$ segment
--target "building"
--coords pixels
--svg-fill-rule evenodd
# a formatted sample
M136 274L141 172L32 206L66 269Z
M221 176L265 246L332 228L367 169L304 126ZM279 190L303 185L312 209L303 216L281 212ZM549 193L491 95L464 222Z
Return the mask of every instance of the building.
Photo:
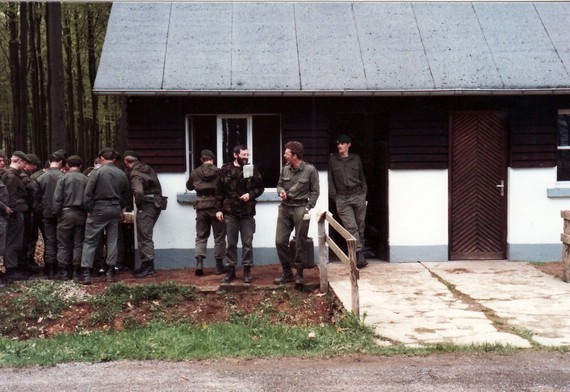
M322 190L317 208L328 209L326 162L339 132L353 134L353 150L362 155L369 184L367 242L381 259L393 262L486 259L548 261L561 259L562 209L567 209L570 192L569 152L570 86L570 3L558 2L162 2L158 3L114 3L94 88L96 94L123 95L127 103L127 147L135 149L158 171L170 204L158 223L156 233L157 257L167 260L172 267L193 265L194 227L193 195L183 187L189 172L198 162L197 154L204 147L216 151L219 165L236 142L246 143L263 174L267 189L257 213L256 264L278 262L274 247L275 221L278 199L273 189L277 181L284 143L299 139L306 147L305 160L318 166ZM310 233L317 237L314 221Z

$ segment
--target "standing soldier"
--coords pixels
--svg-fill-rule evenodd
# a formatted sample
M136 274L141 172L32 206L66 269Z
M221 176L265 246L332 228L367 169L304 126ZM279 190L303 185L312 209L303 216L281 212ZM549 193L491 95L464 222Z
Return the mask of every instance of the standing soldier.
M320 193L319 177L317 170L314 166L303 161L303 145L296 141L291 141L285 144L284 157L287 163L282 169L277 186L277 192L282 201L279 207L276 230L276 248L283 271L282 275L274 280L274 284L282 284L293 281L294 277L291 268L292 261L297 269L296 284L300 285L304 284L303 271L304 264L306 260L307 238L310 220L309 212L315 205ZM289 239L294 228L295 232L295 251L292 260Z
M363 166L360 157L356 154L349 152L352 140L350 136L346 135L340 135L336 142L338 153L331 154L328 165L328 173L329 195L335 202L338 215L347 231L355 237L357 241L356 249L357 259L357 268L364 268L368 263L363 254L363 248L365 237L365 230L367 183L364 175Z
M207 242L212 228L214 237L214 254L216 262L216 274L224 274L223 258L226 252L226 242L225 237L226 231L224 223L216 219L216 196L221 197L218 178L219 174L219 170L214 163L215 157L212 151L208 150L201 150L201 159L202 165L192 171L186 185L188 190L196 190L197 199L194 205L196 212L196 239L195 243L196 265L196 269L195 273L198 277L203 275L203 261L207 254Z
M249 154L247 147L243 145L236 145L233 150L234 161L223 165L220 171L221 190L224 198L218 198L216 218L226 224L227 242L226 258L228 266L228 271L221 283L229 283L236 278L235 269L237 262L237 248L238 236L241 237L242 247L242 263L244 267L243 278L244 283L252 283L251 268L253 261L253 249L252 244L255 231L255 210L256 200L264 191L263 180L256 166L248 164Z
M42 164L39 158L34 154L27 154L28 160L23 171L20 173L27 192L26 202L29 210L24 213L24 235L23 244L24 244L20 258L27 270L33 273L38 272L38 265L35 261L35 253L38 237L38 227L34 225L34 212L33 208L34 196L37 190L38 185L36 179L38 178L32 178L33 174L36 173Z
M27 157L25 153L21 151L15 151L12 156L10 166L5 168L2 175L2 179L8 190L9 200L8 205L11 211L8 216L8 221L5 253L6 275L8 281L27 280L28 276L17 270L18 264L18 258L23 246L24 218L23 214L28 208L26 201L26 191L24 183L20 175L20 171L24 169L27 162Z
M103 148L99 155L102 165L90 173L84 195L84 205L87 212L87 217L81 263L82 271L81 284L92 284L91 273L96 250L99 244L100 238L104 231L106 232L107 258L107 282L111 283L115 281L115 266L117 262L117 244L119 221L123 219L122 208L127 206L130 195L129 181L125 173L114 165L117 153L113 148Z
M53 214L58 217L57 228L57 258L59 269L57 280L68 280L72 279L78 284L80 280L80 268L86 218L86 213L83 202L85 188L87 183L88 179L81 171L83 162L79 156L73 155L68 158L67 163L69 170L66 174L60 177L56 185L53 198Z
M44 225L44 266L47 277L51 279L55 278L57 270L57 215L54 214L53 201L53 197L57 181L62 175L61 169L63 160L61 156L52 153L49 158L50 165L46 172L37 179L38 187L34 197L36 205L41 205L42 209Z
M162 188L159 180L154 170L147 164L140 162L140 156L134 151L129 150L124 153L123 159L126 170L127 168L131 187L137 209L136 220L136 230L139 253L141 261L141 269L133 273L136 278L143 278L149 276L154 275L155 271L154 264L155 254L153 238L153 229L161 212Z

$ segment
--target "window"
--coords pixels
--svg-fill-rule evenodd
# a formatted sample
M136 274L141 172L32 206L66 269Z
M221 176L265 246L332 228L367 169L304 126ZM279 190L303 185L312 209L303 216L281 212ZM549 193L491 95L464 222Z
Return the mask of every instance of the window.
M557 168L557 181L570 181L570 109L566 110L559 110L558 114L557 124L558 132Z
M187 119L187 146L188 156L187 165L190 171L200 165L200 152L204 149L211 149L216 156L216 163L220 168L223 163L233 160L232 151L235 144L243 144L247 146L250 153L250 162L255 164L262 174L265 187L270 188L276 187L282 162L281 139L281 124L279 115L189 115Z

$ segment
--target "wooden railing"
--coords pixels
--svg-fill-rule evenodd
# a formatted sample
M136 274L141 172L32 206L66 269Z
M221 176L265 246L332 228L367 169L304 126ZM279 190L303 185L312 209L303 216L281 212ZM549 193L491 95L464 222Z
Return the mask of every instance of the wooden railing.
M563 232L561 235L561 240L563 244L562 261L563 259L563 275L562 279L566 282L570 282L570 210L561 210L561 217L564 219Z
M352 312L358 317L360 317L360 306L358 285L359 271L356 266L356 239L334 219L330 212L326 211L317 214L318 228L318 244L319 248L318 255L318 265L320 273L320 286L321 292L328 292L328 273L327 268L329 261L328 246L338 256L341 261L349 267L351 286ZM345 239L348 247L348 255L346 255L334 241L326 234L325 225L325 221Z

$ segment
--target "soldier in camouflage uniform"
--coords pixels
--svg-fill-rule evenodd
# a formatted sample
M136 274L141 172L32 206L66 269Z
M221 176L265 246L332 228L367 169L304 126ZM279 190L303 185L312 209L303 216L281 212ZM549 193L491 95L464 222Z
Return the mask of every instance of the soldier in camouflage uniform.
M219 174L219 169L214 163L215 157L211 150L202 150L201 155L201 159L202 165L192 171L186 184L187 190L196 190L197 199L194 205L196 212L196 240L195 244L196 264L196 269L195 273L198 277L203 275L203 261L207 254L207 242L212 228L214 237L214 254L216 261L216 274L224 274L223 258L226 252L226 246L225 233L226 235L225 223L216 219L216 195L221 195L218 178Z
M226 276L222 279L222 283L228 283L236 278L235 269L237 262L237 250L238 236L241 237L242 247L242 263L244 267L243 278L244 283L252 283L251 268L253 264L253 249L252 245L255 228L255 210L256 200L264 191L263 181L257 167L248 164L249 154L247 147L243 145L236 145L233 150L234 161L221 166L220 174L221 190L224 198L218 198L217 211L216 216L218 220L226 223L227 243L227 249L226 258L228 269Z
M161 212L160 203L162 196L162 190L160 182L154 170L147 164L140 162L140 157L135 151L129 150L124 153L123 157L124 165L127 170L137 210L136 219L136 230L139 253L141 261L141 268L133 273L136 278L142 278L154 275L155 271L154 264L155 254L153 238L153 229Z

